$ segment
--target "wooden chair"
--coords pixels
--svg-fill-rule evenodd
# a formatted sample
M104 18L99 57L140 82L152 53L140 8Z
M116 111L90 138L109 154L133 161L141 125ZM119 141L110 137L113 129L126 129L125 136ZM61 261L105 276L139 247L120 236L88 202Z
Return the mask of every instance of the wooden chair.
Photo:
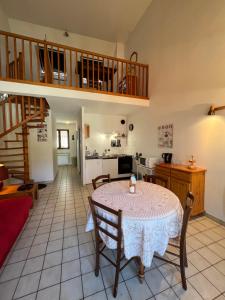
M185 205L183 217L183 221L182 226L181 233L178 239L178 243L172 243L174 242L169 243L169 247L170 246L174 249L178 249L179 253L179 254L175 253L172 251L167 250L166 253L168 253L179 258L180 262L179 264L175 263L172 261L160 256L155 255L155 257L180 268L182 282L183 290L187 290L186 278L185 273L185 267L188 267L187 255L186 248L186 234L188 223L191 213L194 201L194 197L192 193L188 192Z
M108 260L116 269L114 285L113 290L113 296L115 297L117 296L117 292L119 276L119 272L122 271L133 258L132 258L125 262L121 268L120 266L121 262L124 257L122 249L122 226L121 228L122 220L122 211L120 210L117 211L96 202L90 197L88 197L94 223L96 243L96 262L95 275L97 276L99 275L100 261L100 254ZM100 232L104 233L107 236L117 242L116 255L116 262L113 261L103 252L106 246L102 240L100 236ZM107 219L100 214L99 215L99 211L103 210L113 216L116 221L111 221ZM101 227L101 221L109 225L114 229L116 233L109 232L107 229Z
M162 185L163 187L167 187L168 185L168 180L166 178L156 175L151 175L145 174L143 177L144 181L146 182L150 182L150 183Z
M106 174L108 175L101 175L97 177L94 179L92 179L92 183L94 190L101 186L102 185L106 183L109 183L111 181L110 174Z

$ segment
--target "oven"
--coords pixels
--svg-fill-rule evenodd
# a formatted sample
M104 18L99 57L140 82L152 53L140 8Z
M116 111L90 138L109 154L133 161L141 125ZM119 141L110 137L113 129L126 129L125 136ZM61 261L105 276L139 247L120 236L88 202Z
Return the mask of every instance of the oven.
M131 155L128 155L124 156L119 156L118 159L118 173L121 174L127 174L132 173L132 165L133 159Z

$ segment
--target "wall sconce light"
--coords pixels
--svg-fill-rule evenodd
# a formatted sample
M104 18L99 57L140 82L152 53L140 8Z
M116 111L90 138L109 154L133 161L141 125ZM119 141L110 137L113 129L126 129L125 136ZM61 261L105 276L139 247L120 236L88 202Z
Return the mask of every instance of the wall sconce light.
M225 106L216 106L218 107L211 105L209 111L208 110L208 115L215 115L215 112L221 110L225 109Z

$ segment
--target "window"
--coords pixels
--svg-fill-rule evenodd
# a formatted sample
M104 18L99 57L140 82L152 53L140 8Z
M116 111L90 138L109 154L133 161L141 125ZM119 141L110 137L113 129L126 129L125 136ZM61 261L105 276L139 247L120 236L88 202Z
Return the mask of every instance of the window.
M57 79L64 80L65 75L64 72L64 65L65 59L64 52L55 50L48 49L48 59L52 69L54 79ZM45 72L45 68L44 64L45 60L44 49L43 47L39 47L39 58L40 62L41 74L44 74Z
M61 129L57 129L57 149L69 149L69 130Z

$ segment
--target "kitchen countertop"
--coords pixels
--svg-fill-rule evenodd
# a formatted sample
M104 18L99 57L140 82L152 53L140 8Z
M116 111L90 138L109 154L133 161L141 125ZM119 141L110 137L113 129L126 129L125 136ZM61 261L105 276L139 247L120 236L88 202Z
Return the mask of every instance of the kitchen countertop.
M112 154L114 155L99 156L86 156L85 158L86 160L95 159L118 159L116 158L126 156L130 156L132 155L120 154Z

